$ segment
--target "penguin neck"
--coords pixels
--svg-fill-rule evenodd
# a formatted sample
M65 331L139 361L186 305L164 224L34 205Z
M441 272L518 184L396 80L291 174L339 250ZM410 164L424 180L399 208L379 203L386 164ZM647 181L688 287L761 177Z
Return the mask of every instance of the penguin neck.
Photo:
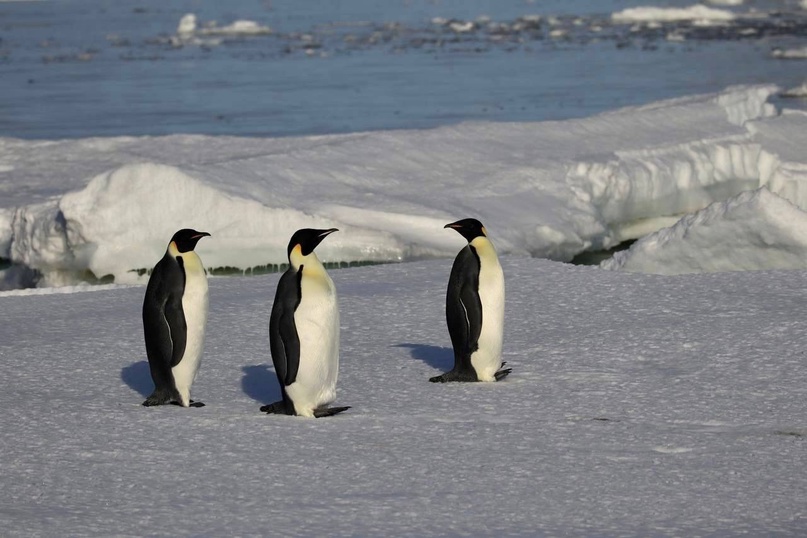
M319 272L325 270L323 265L315 253L313 252L304 256L298 246L298 248L293 249L289 258L290 265L295 271L299 271L304 265L306 272L314 271Z
M180 252L175 242L171 241L168 246L167 251L168 254L175 258L184 254Z
M491 241L487 237L483 236L476 236L473 240L469 242L469 245L474 248L477 252L496 255L495 249Z

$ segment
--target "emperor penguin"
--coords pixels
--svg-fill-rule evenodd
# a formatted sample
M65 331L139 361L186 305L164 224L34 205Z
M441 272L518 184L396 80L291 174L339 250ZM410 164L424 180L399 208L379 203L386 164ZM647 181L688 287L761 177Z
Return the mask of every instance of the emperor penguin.
M446 319L454 353L454 366L452 370L444 374L430 378L431 382L470 381L482 381L489 382L501 380L511 372L502 361L502 351L505 291L503 272L493 245L487 236L487 231L478 219L468 218L445 225L459 232L469 243L459 252L454 261L448 283L446 301Z
M143 403L144 407L171 403L186 407L201 407L205 404L190 399L190 390L200 366L208 309L208 284L205 269L194 249L200 239L211 234L190 229L181 229L174 234L162 259L155 265L148 282L142 312L146 348L151 375L156 389Z
M314 417L327 417L344 411L350 407L326 407L335 399L339 359L339 314L335 286L313 249L326 237L337 230L333 229L300 229L293 234L287 248L289 267L279 279L270 318L270 351L281 390L282 400L260 408L261 412Z

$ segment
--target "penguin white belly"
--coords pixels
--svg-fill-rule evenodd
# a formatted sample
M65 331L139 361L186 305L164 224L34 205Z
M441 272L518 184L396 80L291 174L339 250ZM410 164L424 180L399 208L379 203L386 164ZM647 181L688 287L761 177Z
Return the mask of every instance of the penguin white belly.
M185 352L179 364L172 368L175 385L182 399L181 405L188 407L190 400L190 390L200 366L204 340L206 321L208 313L208 283L202 262L195 252L187 252L182 254L186 277L185 288L182 301L183 310L187 327Z
M286 387L286 392L293 402L297 415L312 417L315 409L332 402L336 396L335 386L337 381L339 357L339 316L336 292L332 281L322 266L316 267L304 266L301 282L301 300L294 314L295 323L300 345L299 366L295 382Z
M502 353L505 289L503 272L492 244L484 238L478 238L473 242L480 260L479 285L478 291L482 307L482 327L478 342L478 350L471 355L471 363L475 370L480 381L495 381L495 374L502 365Z

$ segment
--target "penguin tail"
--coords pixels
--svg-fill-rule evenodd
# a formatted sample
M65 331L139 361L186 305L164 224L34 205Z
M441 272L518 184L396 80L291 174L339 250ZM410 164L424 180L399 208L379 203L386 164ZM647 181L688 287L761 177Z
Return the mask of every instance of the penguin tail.
M343 407L322 407L314 410L314 417L319 418L333 416L347 410L351 408L350 406L345 406Z

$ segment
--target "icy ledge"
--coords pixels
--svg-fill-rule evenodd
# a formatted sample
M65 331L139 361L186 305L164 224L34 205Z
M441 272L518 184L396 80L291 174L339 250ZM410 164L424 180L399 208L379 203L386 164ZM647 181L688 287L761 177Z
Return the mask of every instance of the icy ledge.
M600 265L605 269L673 275L689 273L775 269L804 269L807 265L807 213L763 187L757 190L743 193L727 201L715 203L702 210L684 217L671 227L660 230L639 240L628 251L619 252Z
M164 251L168 237L180 227L192 227L213 233L198 246L206 266L244 270L285 262L287 238L300 227L336 227L341 230L320 247L319 254L329 262L383 262L453 255L463 241L442 229L445 222L472 215L486 223L501 253L528 255L566 261L584 251L604 249L670 225L682 216L763 185L800 207L807 207L807 114L787 110L779 115L766 99L779 90L774 86L733 87L719 94L674 99L577 120L534 123L473 123L428 130L277 139L187 136L98 139L45 142L0 139L0 160L5 167L0 195L8 206L0 209L0 257L18 264L3 277L18 282L35 271L41 285L69 285L82 275L122 283L144 282L140 270L152 267Z

